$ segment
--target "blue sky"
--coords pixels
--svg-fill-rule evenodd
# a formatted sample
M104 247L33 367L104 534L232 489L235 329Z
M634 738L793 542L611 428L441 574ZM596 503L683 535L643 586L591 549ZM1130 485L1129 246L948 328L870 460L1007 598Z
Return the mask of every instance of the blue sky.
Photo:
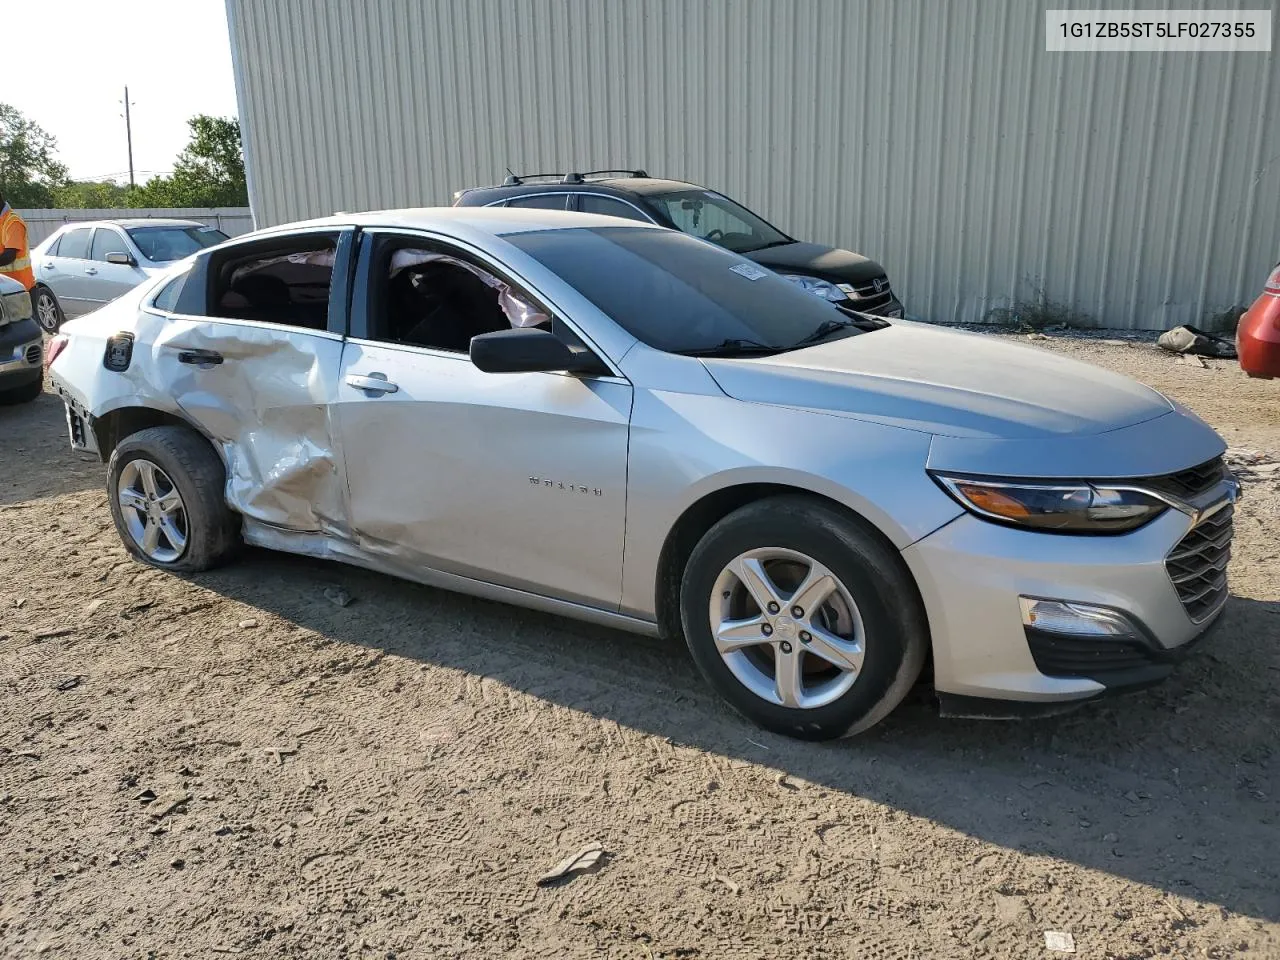
M23 78L0 87L0 101L10 103L57 138L59 156L75 178L100 178L111 173L127 181L127 153L122 104L124 85L129 84L133 118L134 165L143 181L149 173L167 172L187 140L186 119L198 113L235 116L236 102L223 0L47 0L24 6L25 13L7 20L8 25L30 25L32 33L0 31L5 40L6 78Z

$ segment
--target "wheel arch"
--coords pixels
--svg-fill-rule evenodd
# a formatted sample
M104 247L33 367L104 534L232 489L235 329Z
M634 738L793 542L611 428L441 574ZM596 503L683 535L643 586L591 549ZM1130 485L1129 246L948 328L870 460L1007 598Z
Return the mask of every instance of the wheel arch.
M222 448L195 423L178 414L153 407L138 405L123 405L105 412L94 418L92 426L101 460L107 462L115 448L128 437L145 429L158 426L177 426L187 428L206 440L221 460L225 461Z
M924 606L918 583L891 537L867 517L839 500L807 488L782 482L745 482L724 486L705 494L686 508L670 528L660 550L655 580L655 611L659 630L665 637L681 636L680 611L680 591L685 567L696 545L715 524L738 509L762 500L782 496L802 497L823 505L861 528L881 542L900 563L901 572L914 590L923 610Z

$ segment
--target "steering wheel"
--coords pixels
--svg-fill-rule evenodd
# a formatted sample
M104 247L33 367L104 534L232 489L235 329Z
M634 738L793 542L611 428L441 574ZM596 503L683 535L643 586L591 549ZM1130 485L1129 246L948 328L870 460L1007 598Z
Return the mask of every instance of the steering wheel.
M724 237L724 231L718 228L714 228L704 235L703 239L713 242Z

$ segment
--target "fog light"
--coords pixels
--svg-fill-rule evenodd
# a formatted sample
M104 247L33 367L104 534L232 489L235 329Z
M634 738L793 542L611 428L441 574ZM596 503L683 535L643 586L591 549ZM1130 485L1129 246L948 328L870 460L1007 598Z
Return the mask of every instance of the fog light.
M1133 638L1141 638L1141 631L1123 614L1113 609L1080 603L1025 597L1019 597L1024 627L1041 632L1067 636Z

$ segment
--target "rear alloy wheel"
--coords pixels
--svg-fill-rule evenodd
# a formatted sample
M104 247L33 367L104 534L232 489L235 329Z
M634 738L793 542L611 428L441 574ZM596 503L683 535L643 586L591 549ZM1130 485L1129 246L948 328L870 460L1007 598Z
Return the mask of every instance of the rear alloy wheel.
M232 555L240 544L240 517L229 509L224 500L225 468L210 442L193 430L178 426L157 426L130 435L117 446L108 464L108 491L113 519L126 549L139 560L154 566L182 573L201 571L221 564Z
M815 498L788 495L754 502L722 519L705 534L689 558L681 586L681 620L691 655L705 678L735 709L765 728L799 738L819 740L855 734L872 726L899 704L921 672L929 645L927 622L916 587L899 554L865 522Z
M64 319L63 314L55 296L47 287L38 287L34 294L34 312L37 323L44 331L50 334L56 334Z
M170 564L180 559L186 550L188 522L186 509L180 493L172 480L158 465L147 459L138 458L129 461L122 470L117 485L117 494L126 530L136 546L147 559L157 563Z

